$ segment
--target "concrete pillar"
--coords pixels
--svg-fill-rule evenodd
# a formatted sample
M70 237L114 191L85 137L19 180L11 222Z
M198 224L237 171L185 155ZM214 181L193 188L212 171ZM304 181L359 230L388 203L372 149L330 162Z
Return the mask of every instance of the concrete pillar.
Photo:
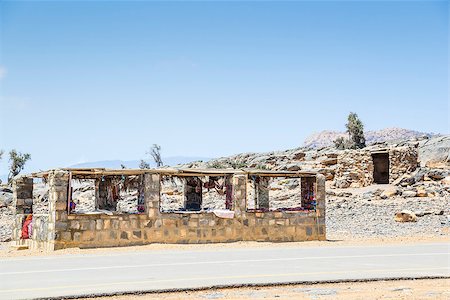
M69 172L61 170L54 170L49 173L48 179L49 187L49 208L48 231L48 250L54 250L62 248L64 241L61 241L62 233L68 230L67 206L68 194Z
M146 173L144 176L144 181L145 185L144 192L145 198L146 212L151 219L160 214L160 175L156 174Z
M316 210L317 210L316 214L318 217L317 223L318 237L319 240L325 240L326 238L325 211L326 213L326 192L325 187L326 179L324 175L320 174L319 173L316 177Z
M246 212L246 175L234 175L233 178L233 205L235 213L237 218L245 218Z

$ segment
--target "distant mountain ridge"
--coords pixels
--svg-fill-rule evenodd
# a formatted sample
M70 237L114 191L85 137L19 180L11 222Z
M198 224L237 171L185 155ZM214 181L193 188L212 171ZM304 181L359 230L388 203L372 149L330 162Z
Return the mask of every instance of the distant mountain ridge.
M107 160L103 161L98 161L81 163L69 166L69 168L100 168L117 169L121 169L122 163L126 168L131 169L135 169L139 168L140 160L130 160L126 161L120 160ZM165 166L172 166L180 164L184 164L196 161L207 161L212 158L200 157L193 157L176 156L163 158L162 159ZM147 160L151 167L155 167L157 165L153 161Z
M387 128L379 130L365 132L366 143L371 144L379 142L391 141L404 140L415 138L423 137L425 136L430 137L436 134L422 132L400 128L394 128ZM348 134L344 132L336 131L328 131L326 130L321 132L312 134L305 139L303 146L311 148L320 148L329 146L333 145L333 141L339 137L347 138Z

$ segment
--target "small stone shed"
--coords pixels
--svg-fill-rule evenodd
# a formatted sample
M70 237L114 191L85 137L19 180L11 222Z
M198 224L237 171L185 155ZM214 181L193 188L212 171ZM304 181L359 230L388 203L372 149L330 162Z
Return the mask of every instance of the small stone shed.
M13 240L16 245L25 245L32 249L42 249L53 250L74 247L86 248L140 245L154 243L206 243L248 241L261 241L276 242L322 240L326 240L325 219L325 176L312 172L277 172L262 170L175 169L121 170L97 169L56 169L15 178L13 188L16 213ZM95 180L95 211L88 213L75 213L72 195L74 180ZM48 211L33 213L33 178L44 181L48 187ZM125 189L127 183L135 188L137 209L131 213L115 211L114 202ZM205 208L204 199L210 192L220 196L224 204L220 209ZM161 202L179 194L184 204L180 209L165 211ZM24 221L32 216L32 232L27 240L22 237ZM181 189L167 190L167 186L178 180L185 186ZM276 198L274 203L270 198Z
M345 150L338 154L337 159L334 181L334 185L338 188L357 187L364 187L374 183L383 184L393 183L397 179L404 174L414 171L418 166L418 150L417 145L403 145L405 146L386 147L388 148L368 147L363 149L353 150Z

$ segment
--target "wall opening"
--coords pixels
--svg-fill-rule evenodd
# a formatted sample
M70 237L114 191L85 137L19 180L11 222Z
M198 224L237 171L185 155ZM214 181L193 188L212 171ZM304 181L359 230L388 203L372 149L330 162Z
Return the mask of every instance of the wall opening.
M313 177L303 177L301 181L301 206L305 209L315 209L317 203L316 200L316 179Z
M185 179L185 206L186 210L191 211L199 211L201 210L202 202L202 181L197 177L189 177Z
M373 176L374 183L381 184L388 184L389 182L389 154L387 153L373 153L372 156L373 163L374 167Z
M232 210L232 176L171 176L161 176L160 203L160 208L161 212L205 211L222 210Z
M69 212L77 214L105 213L109 214L116 213L124 213L137 214L145 212L144 188L143 175L123 176L112 175L114 176L102 176L98 178L73 178L71 181Z
M247 194L246 205L247 211L298 211L315 209L315 177L289 177L250 175L247 181Z

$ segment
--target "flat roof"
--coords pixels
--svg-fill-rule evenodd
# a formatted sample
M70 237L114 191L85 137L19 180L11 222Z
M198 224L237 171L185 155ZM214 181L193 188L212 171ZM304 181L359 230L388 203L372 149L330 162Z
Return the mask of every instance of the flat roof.
M30 176L40 178L49 176L49 173L55 170L60 170L70 172L72 176L79 177L115 176L128 175L128 176L146 174L154 174L178 176L215 176L238 175L240 174L245 175L253 175L273 177L295 177L314 176L318 173L315 171L276 171L244 168L242 169L206 169L184 168L133 169L118 169L96 168L63 168L61 169L56 169L33 173Z

